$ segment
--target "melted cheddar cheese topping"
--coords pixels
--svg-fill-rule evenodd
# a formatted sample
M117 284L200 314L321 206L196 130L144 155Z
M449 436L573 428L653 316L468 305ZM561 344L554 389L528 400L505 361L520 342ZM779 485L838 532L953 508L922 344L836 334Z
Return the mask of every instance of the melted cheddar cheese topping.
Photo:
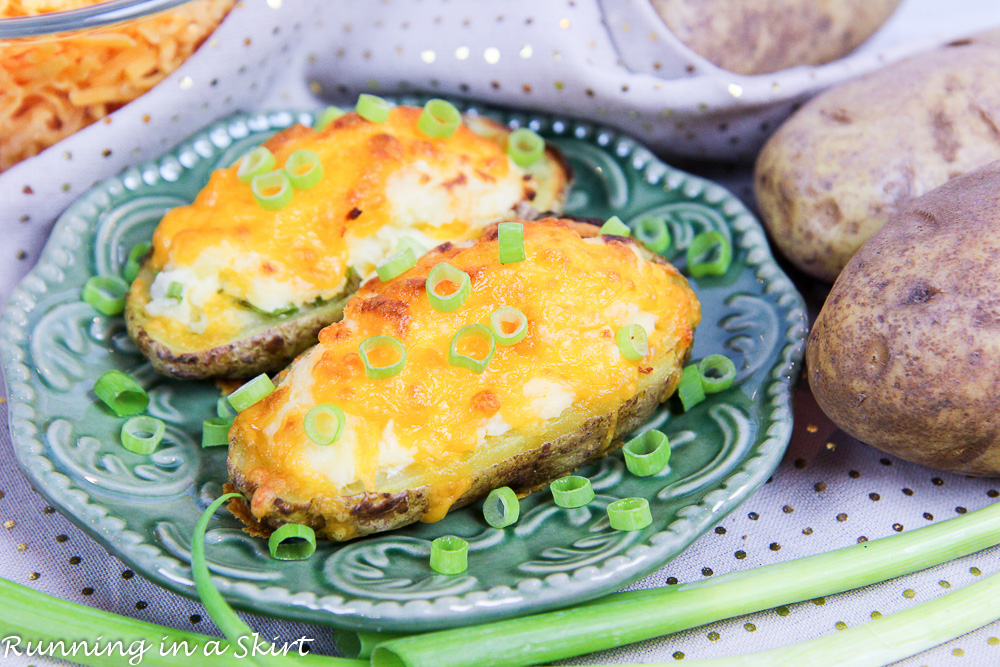
M400 484L430 483L432 508L425 520L440 519L471 484L468 459L478 449L509 432L536 444L551 436L550 420L577 416L570 426L579 427L589 416L604 414L635 396L653 364L689 349L701 307L683 277L670 265L645 260L632 240L606 236L583 238L572 223L550 220L524 224L526 261L500 265L495 227L479 241L444 245L424 257L416 266L386 284L373 278L348 302L343 320L322 330L319 343L292 364L272 394L237 416L229 441L238 443L242 468L255 483L267 482L268 494L305 501L316 497L370 491L395 491ZM528 319L527 337L513 346L498 346L486 370L480 374L449 364L449 348L453 335L466 324L490 325L490 313L505 305L520 309ZM471 276L472 294L460 309L449 313L437 312L428 301L425 288L427 274L439 261L448 263ZM395 336L408 350L403 370L389 379L368 379L359 354L359 343L376 334ZM346 425L340 439L330 446L315 445L304 432L303 419L309 408L331 402L345 411ZM650 354L636 362L622 357L615 339L617 328L638 322L647 331ZM266 501L254 496L254 511Z
M249 185L237 179L237 165L215 171L192 204L169 211L154 232L151 267L158 275L132 288L150 318L146 331L180 351L204 349L228 342L254 321L256 309L269 314L338 297L346 286L349 268L366 278L379 261L399 250L404 239L424 251L443 241L474 238L487 223L511 216L521 203L533 200L538 193L535 177L515 165L500 146L463 126L449 139L431 139L416 129L420 108L395 107L384 124L370 123L354 113L343 115L321 132L301 126L291 127L263 143L275 156L278 169L295 150L306 149L317 153L324 169L321 183L309 190L295 191L291 204L275 212L258 206ZM166 297L172 282L183 286L182 298Z

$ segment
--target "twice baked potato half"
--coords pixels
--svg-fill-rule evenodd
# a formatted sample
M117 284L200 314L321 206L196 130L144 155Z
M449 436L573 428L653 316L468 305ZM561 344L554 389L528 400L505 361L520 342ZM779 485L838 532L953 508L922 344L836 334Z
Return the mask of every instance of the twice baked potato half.
M315 343L318 330L340 318L344 301L384 258L411 246L418 255L444 241L476 238L487 224L512 216L537 217L541 212L560 211L572 176L563 158L550 146L536 163L523 168L505 153L510 129L485 118L468 118L450 138L431 138L417 127L422 108L393 107L384 123L372 122L351 111L320 131L297 125L276 134L263 144L274 157L274 167L279 171L296 151L312 151L322 167L322 179L310 189L295 189L290 202L275 211L258 204L250 185L239 178L238 165L216 171L192 204L169 211L154 232L152 248L129 292L125 317L130 336L158 371L177 378L239 378L282 369L293 357Z
M319 342L278 376L275 391L238 415L229 433L228 470L232 487L244 496L230 507L257 534L268 534L283 523L307 524L325 538L341 541L422 521L432 522L504 485L524 494L620 446L620 438L643 423L676 388L700 318L700 305L684 277L664 260L628 238L600 234L593 225L565 220L523 221L524 261L500 263L497 225L490 226L478 241L442 244L392 281L370 280L347 303L343 320L320 331ZM469 295L457 310L438 311L428 291L442 262L455 269L446 281L454 294L469 276ZM343 412L339 438L325 447L313 440L306 417L315 406L332 406ZM649 353L635 360L627 359L615 338L620 328L639 324L647 334ZM373 357L402 367L391 377L370 377ZM514 334L518 320L526 323L524 338L505 346L501 337ZM488 363L479 373L454 356L457 352ZM375 337L392 336L406 353L391 349L383 338L374 349L366 342ZM476 326L480 334L464 339L456 333ZM490 341L501 341L489 356Z

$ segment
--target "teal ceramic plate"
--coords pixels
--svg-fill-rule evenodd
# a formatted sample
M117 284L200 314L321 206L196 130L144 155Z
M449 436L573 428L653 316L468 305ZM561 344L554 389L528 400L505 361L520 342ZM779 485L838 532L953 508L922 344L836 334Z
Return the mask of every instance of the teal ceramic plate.
M503 531L488 527L477 507L455 512L439 523L419 525L345 544L323 543L308 562L272 561L264 541L244 534L235 518L220 512L208 533L208 554L218 587L235 606L266 615L353 628L413 631L462 625L569 605L619 589L658 569L749 496L777 466L791 434L790 392L799 369L807 325L801 297L772 259L762 229L745 207L723 188L668 167L629 138L591 124L475 108L508 124L529 126L560 145L577 173L567 212L601 219L616 214L628 223L650 214L666 218L675 245L666 254L683 270L683 252L694 234L714 228L733 240L735 261L726 276L694 281L705 317L695 336L694 359L717 351L731 356L739 370L736 384L684 414L672 399L649 424L666 431L675 447L669 470L648 479L627 475L620 453L582 470L598 493L590 505L569 511L555 506L547 490L524 499L519 523ZM129 248L148 238L165 210L192 200L213 169L224 166L277 129L312 120L309 113L284 111L231 117L208 128L158 160L131 169L89 191L60 217L38 264L13 293L3 313L0 335L14 448L22 469L38 492L132 569L166 588L194 596L189 567L190 538L196 519L225 482L225 449L200 450L201 420L214 415L217 391L211 383L180 383L157 376L128 340L122 318L101 316L81 300L81 286L93 274L120 274ZM151 456L137 456L119 446L120 420L93 399L92 382L107 369L120 369L139 379L152 397L148 412L168 423L165 443ZM435 575L427 565L430 541L441 534L457 534L471 542L468 572L457 576ZM616 498L647 497L652 509L653 525L636 533L610 529L604 508Z

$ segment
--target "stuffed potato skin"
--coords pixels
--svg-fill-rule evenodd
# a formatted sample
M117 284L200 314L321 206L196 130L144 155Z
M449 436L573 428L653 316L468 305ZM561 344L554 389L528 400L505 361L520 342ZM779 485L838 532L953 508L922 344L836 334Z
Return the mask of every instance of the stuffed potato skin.
M550 147L541 161L524 170L516 166L504 152L510 129L486 119L472 119L448 139L430 139L416 129L419 108L396 107L385 124L370 123L353 112L340 117L322 132L295 125L263 143L275 156L278 169L295 150L312 150L320 156L325 176L315 188L295 192L292 202L279 211L265 210L255 203L249 186L236 177L236 166L216 171L193 204L168 212L154 233L153 248L127 298L126 319L130 336L159 372L178 378L239 378L278 370L315 341L318 330L340 318L343 303L357 287L358 277L372 274L376 263L409 242L419 253L443 241L475 237L487 223L514 215L537 217L541 211L560 210L572 173L560 154ZM173 282L183 283L182 296L172 301L165 290Z
M320 332L321 343L298 359L278 379L277 391L239 415L230 433L229 472L232 486L245 496L231 508L254 531L264 535L286 522L306 523L328 539L344 540L421 521L433 521L505 484L524 494L620 446L619 439L645 421L676 387L700 317L700 308L686 280L671 266L630 239L597 235L595 226L567 221L548 220L524 224L527 259L523 268L496 262L496 228L474 244L444 244L389 284L373 279L348 304L343 321ZM482 376L447 365L447 338L462 324L479 321L498 305L518 306L529 319L528 336L518 344L500 349ZM353 359L358 341L375 333L397 335L409 349L405 370L390 380L367 380ZM452 263L472 276L473 293L465 307L454 313L437 313L424 304L423 286L429 270L442 260ZM335 402L349 415L341 453L312 444L301 429L302 416L313 404ZM615 343L614 328L636 321L649 331L650 353L636 362L625 361ZM381 461L388 448L398 459ZM398 454L409 446L409 459Z

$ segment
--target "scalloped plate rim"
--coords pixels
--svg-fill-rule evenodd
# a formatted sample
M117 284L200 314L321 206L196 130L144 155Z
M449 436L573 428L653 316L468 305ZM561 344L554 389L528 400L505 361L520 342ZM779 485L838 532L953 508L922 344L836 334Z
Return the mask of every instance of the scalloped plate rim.
M519 614L541 612L590 599L630 584L654 571L680 551L666 554L656 545L671 534L682 534L682 550L739 505L766 480L780 461L792 433L791 398L802 360L805 341L805 307L801 296L774 260L758 221L734 195L715 183L666 165L630 136L585 120L576 120L543 112L533 113L476 104L459 104L461 108L505 117L508 124L559 123L608 137L599 147L627 146L625 158L643 150L642 165L630 165L640 174L654 164L663 170L658 180L641 179L650 184L665 184L671 176L680 181L672 188L682 191L687 183L699 185L699 194L710 187L723 191L719 201L735 204L734 218L745 214L759 233L765 256L753 265L759 275L766 269L764 293L773 294L775 302L790 298L777 357L764 383L770 396L759 415L758 442L738 466L711 486L710 492L727 488L729 496L705 512L706 499L678 510L691 510L642 543L631 546L625 553L609 557L599 566L583 567L572 573L533 578L537 583L531 596L518 602ZM9 426L18 464L34 488L76 525L136 571L156 574L152 582L185 596L197 599L190 576L177 576L189 566L166 551L153 537L127 530L125 522L58 470L42 453L44 446L33 422L38 416L29 402L35 391L19 378L28 372L22 348L29 334L16 320L34 310L49 281L41 275L64 250L59 237L71 231L72 218L97 201L113 186L130 189L123 181L127 174L152 166L158 170L168 158L176 160L185 149L197 151L194 144L221 129L227 133L235 122L251 123L263 119L273 127L277 118L302 119L312 112L279 109L235 114L204 127L155 160L131 167L89 189L60 215L38 261L7 298L0 320L0 348L7 394ZM462 598L470 596L484 597L483 590L433 600L379 601L346 600L337 594L321 597L313 592L292 593L281 586L255 584L214 576L214 583L235 608L290 620L368 630L378 621L385 630L404 630L420 606L421 628L454 626L453 602L478 608L472 622L483 622L511 616ZM571 580L584 568L604 575L601 586L569 595L556 581ZM213 154L199 159L216 158L227 148L213 145ZM747 476L736 490L727 487L742 475ZM402 95L399 100L404 103L427 99ZM626 561L609 569L608 561ZM41 290L33 289L36 280L41 281ZM562 138L576 138L567 131Z

